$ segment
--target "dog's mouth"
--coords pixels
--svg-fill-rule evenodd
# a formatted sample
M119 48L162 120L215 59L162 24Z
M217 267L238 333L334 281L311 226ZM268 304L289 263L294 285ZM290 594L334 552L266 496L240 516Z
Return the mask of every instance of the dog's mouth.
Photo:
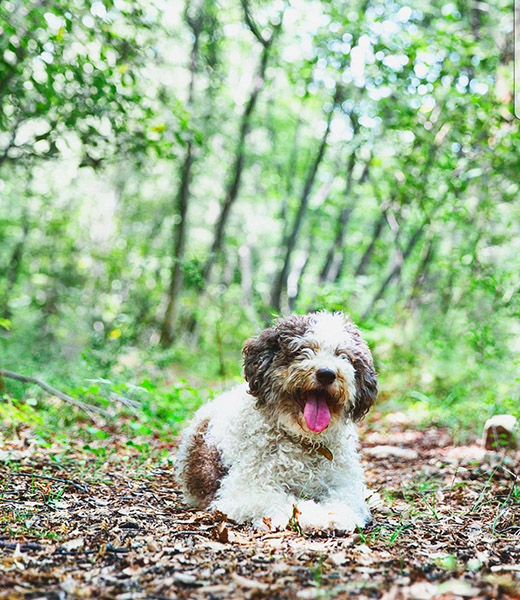
M302 406L304 419L309 430L316 433L320 433L328 427L331 419L331 415L328 403L332 400L331 396L326 390L320 389L316 389L304 392L299 403Z

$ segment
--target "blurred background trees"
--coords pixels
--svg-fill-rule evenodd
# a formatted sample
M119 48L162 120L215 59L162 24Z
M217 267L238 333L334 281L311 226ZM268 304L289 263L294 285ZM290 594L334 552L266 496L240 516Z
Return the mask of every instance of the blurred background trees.
M512 111L513 2L401 2L314 0L174 0L4 0L0 6L0 281L1 364L9 368L71 386L92 374L138 380L154 366L207 385L239 375L241 343L278 313L324 309L346 311L361 325L374 348L385 398L426 410L481 421L494 411L518 412L520 279L519 128Z

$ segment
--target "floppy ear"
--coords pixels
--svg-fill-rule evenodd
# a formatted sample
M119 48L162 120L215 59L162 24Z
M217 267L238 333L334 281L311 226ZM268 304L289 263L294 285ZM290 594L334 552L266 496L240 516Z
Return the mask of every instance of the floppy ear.
M354 343L352 354L352 363L355 370L356 395L355 403L349 414L353 421L359 421L363 418L374 403L378 392L377 377L374 367L372 355L368 346L357 327L348 317L344 316L347 331L350 335Z
M259 399L265 375L271 364L279 347L279 333L276 327L270 327L262 332L258 337L249 339L244 343L242 351L244 359L244 375L246 380L249 384L249 393Z
M355 371L356 392L355 403L351 413L351 418L355 421L359 421L364 417L375 401L378 391L377 380L370 352L366 346L366 351L361 352L354 357L353 364Z

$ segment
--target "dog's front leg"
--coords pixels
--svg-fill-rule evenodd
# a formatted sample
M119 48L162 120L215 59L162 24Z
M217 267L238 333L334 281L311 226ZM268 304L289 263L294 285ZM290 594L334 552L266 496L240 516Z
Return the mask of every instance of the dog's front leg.
M365 502L361 499L355 502L347 502L341 495L341 491L321 502L317 502L310 500L306 500L297 502L298 516L298 521L303 530L314 529L325 529L329 528L347 532L352 531L359 527L364 527L369 521L371 517L370 512Z
M219 511L225 514L231 519L240 523L251 521L254 527L261 529L285 529L293 515L293 507L296 502L295 498L270 485L269 482L245 482L228 475L214 501L210 504L210 509Z

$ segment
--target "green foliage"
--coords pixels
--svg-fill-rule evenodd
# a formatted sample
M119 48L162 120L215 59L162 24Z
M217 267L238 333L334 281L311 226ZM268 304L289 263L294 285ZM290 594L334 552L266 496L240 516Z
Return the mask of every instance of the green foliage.
M243 3L232 0L158 4L150 0L23 2L5 1L0 8L0 363L7 368L40 377L103 410L111 410L110 393L138 401L138 416L126 407L130 424L168 436L208 395L207 389L229 385L240 377L240 345L280 311L345 310L359 322L374 349L382 386L381 398L388 408L407 406L425 422L440 422L458 431L476 428L490 415L503 411L518 415L519 224L518 185L519 128L512 112L511 51L506 41L512 22L511 3L499 1L488 5L420 1L412 4L375 2L315 2L302 5L265 1ZM19 383L5 380L0 409L8 422L28 421L40 426L44 396ZM45 421L56 431L74 415L49 406ZM167 303L175 299L171 327L173 343L160 345ZM261 89L255 90L264 47L260 39L272 40ZM219 220L231 191L237 192L215 250ZM287 266L280 304L273 303L273 286ZM180 267L180 287L170 286L175 268ZM290 237L309 186L295 238ZM206 274L208 256L216 258L210 278ZM181 222L186 226L184 247L178 240ZM321 141L325 149L312 174ZM184 188L187 216L182 219ZM323 138L330 115L330 133Z

